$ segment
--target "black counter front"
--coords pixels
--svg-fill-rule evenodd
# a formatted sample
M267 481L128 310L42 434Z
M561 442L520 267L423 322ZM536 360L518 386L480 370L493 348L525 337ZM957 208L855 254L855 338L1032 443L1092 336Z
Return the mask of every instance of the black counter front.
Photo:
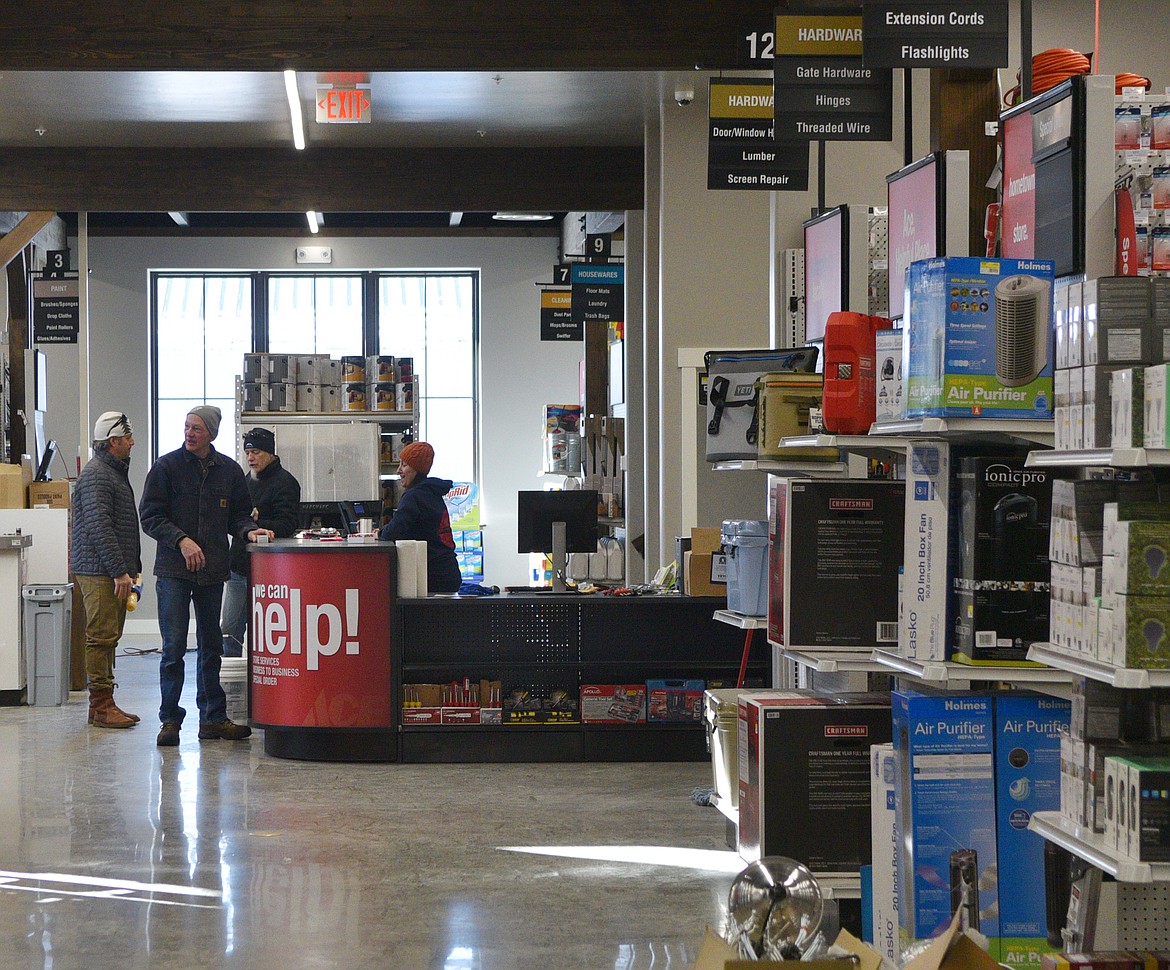
M271 544L250 544L251 596L249 706L251 723L264 730L265 752L272 756L315 760L392 761L397 759L398 658L396 652L396 561L394 544L279 540Z
M744 631L713 620L714 611L727 607L724 599L716 597L505 594L478 598L436 598L399 600L402 683L446 684L485 679L500 680L505 694L515 687L546 694L552 690L569 690L578 696L582 685L637 685L652 680L696 680L734 687L744 647ZM703 722L596 724L582 723L470 724L409 723L411 711L403 710L400 755L407 762L706 760L709 756ZM746 674L749 685L771 686L767 644L759 636Z

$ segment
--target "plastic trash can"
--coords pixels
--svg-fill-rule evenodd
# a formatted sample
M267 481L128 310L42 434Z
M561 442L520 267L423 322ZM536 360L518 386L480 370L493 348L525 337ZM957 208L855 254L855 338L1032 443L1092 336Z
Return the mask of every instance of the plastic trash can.
M766 616L768 609L768 523L763 520L735 519L722 522L721 539L727 553L727 593L729 610L749 616Z
M70 651L73 583L52 586L26 585L22 587L23 609L23 633L27 683L26 687L27 703L31 706L60 706L68 700L70 677Z

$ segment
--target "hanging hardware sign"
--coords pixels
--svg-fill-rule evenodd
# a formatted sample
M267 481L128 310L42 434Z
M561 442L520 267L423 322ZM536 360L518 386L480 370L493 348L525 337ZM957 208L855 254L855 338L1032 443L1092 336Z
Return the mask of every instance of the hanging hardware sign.
M777 14L774 40L775 136L777 142L812 141L890 141L893 130L892 70L869 67L862 62L863 35L861 14Z
M540 307L540 340L545 341L582 341L584 337L584 327L582 321L574 321L572 313L572 294L570 290L562 289L542 289Z
M863 7L863 61L868 68L994 68L1006 66L1008 62L1008 0L872 0Z
M736 189L780 191L806 191L808 187L809 155L807 140L792 144L777 144L774 138L774 94L772 82L767 79L744 78L710 79L709 87L708 189Z
M74 344L78 342L80 312L79 305L79 282L77 278L67 279L54 278L50 279L34 279L32 283L34 344Z

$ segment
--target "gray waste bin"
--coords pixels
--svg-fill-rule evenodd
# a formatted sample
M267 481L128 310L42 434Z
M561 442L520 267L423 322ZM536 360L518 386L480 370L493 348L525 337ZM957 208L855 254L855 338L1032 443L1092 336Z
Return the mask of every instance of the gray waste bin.
M26 585L22 587L23 607L23 629L27 687L27 703L32 706L58 706L67 702L70 682L70 655L73 584L52 585Z

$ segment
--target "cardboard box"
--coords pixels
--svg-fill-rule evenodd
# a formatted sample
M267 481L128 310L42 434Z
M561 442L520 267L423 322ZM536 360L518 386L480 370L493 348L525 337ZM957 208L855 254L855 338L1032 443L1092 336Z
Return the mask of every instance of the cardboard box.
M741 695L739 703L739 799L738 852L749 862L767 855L781 855L800 860L814 872L855 872L871 858L869 761L871 744L889 742L891 723L887 694L841 694L829 696L797 691Z
M684 565L686 582L684 591L687 595L726 597L726 559L725 555L697 554L692 550L684 553Z
M906 377L906 413L908 417L941 416L1047 418L1053 415L1053 265L1052 261L952 257L913 261L909 267L908 366ZM1081 363L1070 358L1069 365Z
M900 965L899 923L899 887L897 876L898 834L895 809L897 782L896 757L892 743L871 746L870 800L871 822L871 884L873 943L878 952L895 966Z
M67 509L71 507L71 495L73 482L69 480L55 480L43 482L33 482L28 485L28 508L35 508L39 506L60 509Z
M878 330L875 337L876 362L876 421L900 419L904 414L903 349L904 331L900 329Z
M1145 368L1143 440L1144 447L1162 449L1170 447L1170 399L1168 379L1168 365L1162 364Z
M691 532L691 551L698 555L711 555L720 553L722 549L721 527L692 527Z
M0 464L0 508L17 509L26 507L26 484L21 466L10 464Z
M956 480L959 508L958 525L957 570L953 582L955 594L955 659L971 663L1000 664L1026 661L1028 649L1033 643L1047 640L1049 621L1049 538L1052 498L1052 473L1047 469L1026 467L1024 458L992 458L973 457L961 459Z
M992 953L1002 963L1012 966L1035 966L1039 955L1057 950L1047 942L1044 839L1027 828L1028 820L1036 811L1058 811L1061 804L1061 737L1069 731L1070 701L1019 690L995 696L995 769L997 854L999 870L1004 875L999 884L999 938L992 941Z
M668 680L661 679L646 681L647 722L680 722L703 721L703 696L705 688L705 681L696 679Z
M1129 855L1143 862L1170 862L1170 757L1135 756L1129 759L1128 787L1128 837Z
M898 570L901 565L905 510L904 483L898 481L785 479L772 476L771 483L769 531L773 546L781 544L782 558L769 555L769 630L780 634L774 641L790 649L893 649L898 639ZM859 587L867 592L858 597Z
M930 938L945 930L957 910L965 915L965 923L991 938L999 937L997 860L995 814L993 698L988 694L896 691L892 695L893 738L898 757L899 792L896 809L903 853L899 855L900 915L904 941Z
M1170 596L1118 595L1113 611L1113 664L1123 667L1153 669L1170 669Z
M1103 578L1104 586L1118 593L1157 596L1170 596L1170 521L1153 521L1130 519L1111 522L1108 542L1104 544L1105 565L1117 575Z
M1144 367L1118 369L1111 376L1111 447L1116 448L1139 448L1144 446Z
M633 724L646 722L646 684L633 685L582 685L580 696L581 721L585 723L608 724Z
M947 660L953 626L951 619L951 537L949 527L951 475L951 449L946 442L914 441L908 446L903 549L902 608L900 612L899 651L903 657L920 660Z

